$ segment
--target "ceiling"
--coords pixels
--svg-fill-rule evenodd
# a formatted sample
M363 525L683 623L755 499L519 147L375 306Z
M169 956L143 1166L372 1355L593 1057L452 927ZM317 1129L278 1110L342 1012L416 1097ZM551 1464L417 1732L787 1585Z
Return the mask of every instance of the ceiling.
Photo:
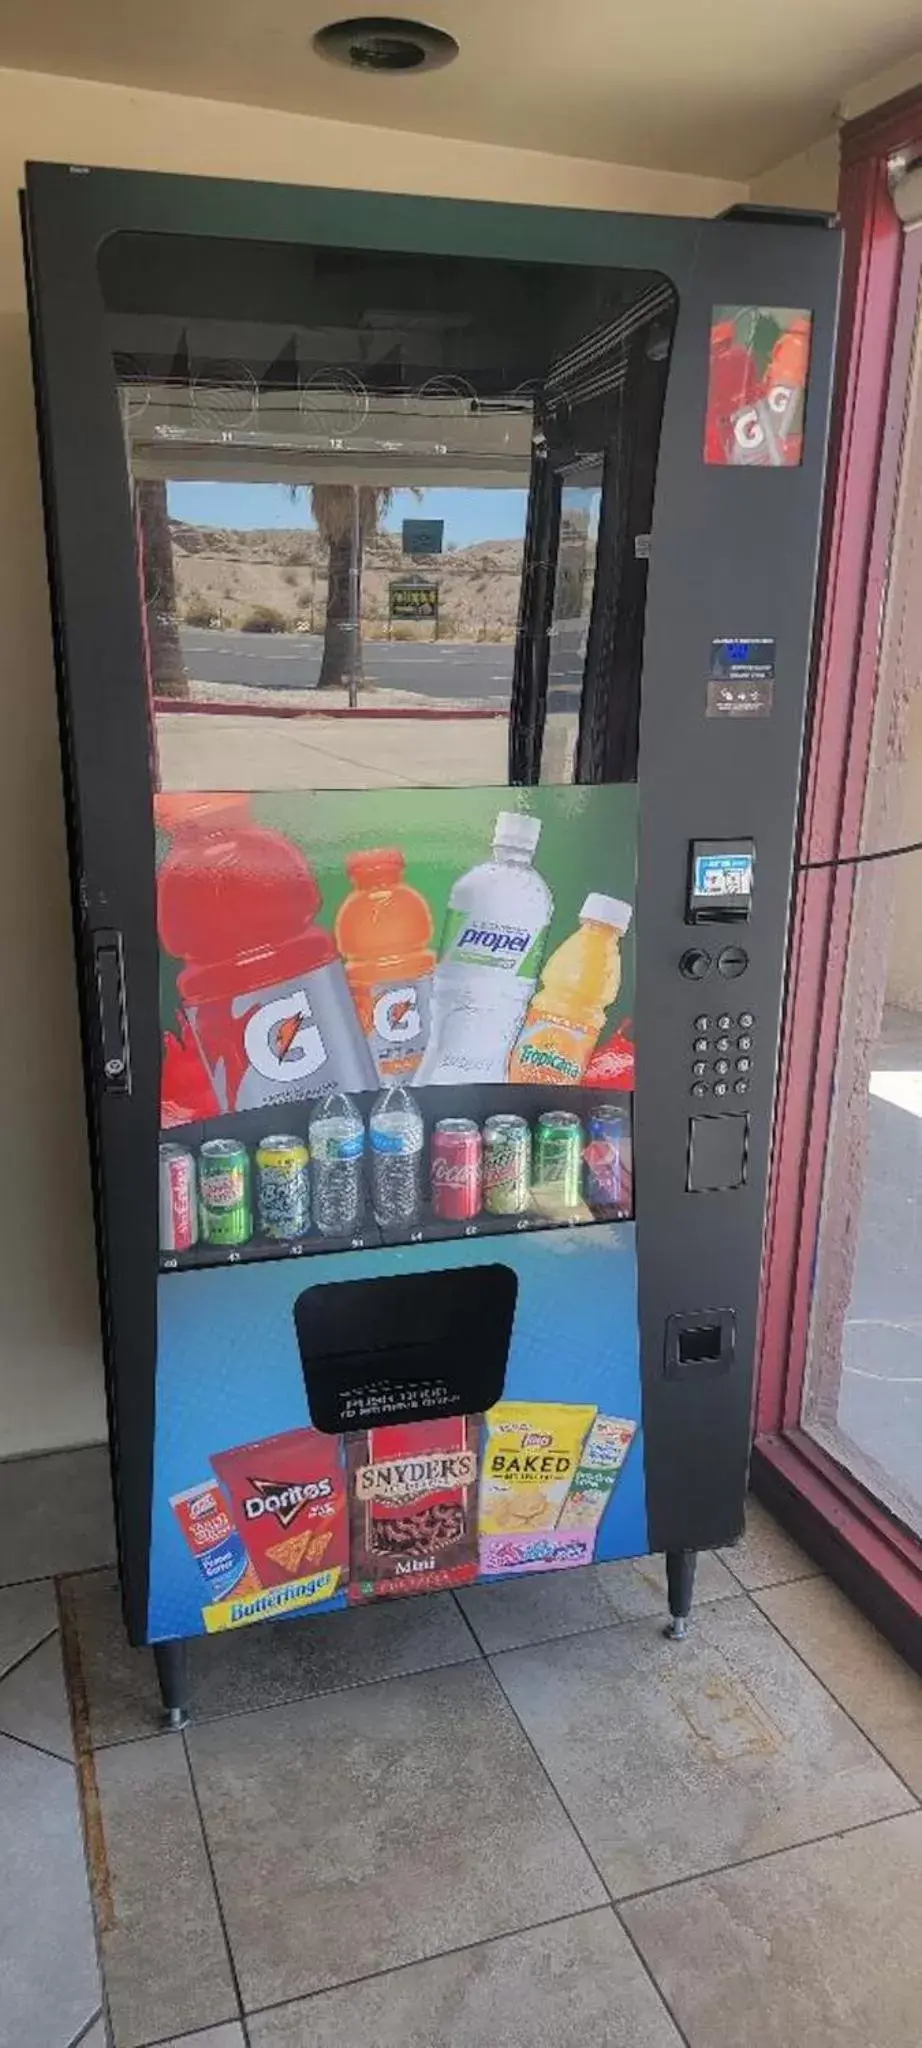
M243 0L27 0L0 0L0 65L604 161L744 180L803 148L829 129L837 103L850 88L922 46L920 0L774 0L771 6L743 0L486 0L410 0L406 10L456 34L461 54L448 69L406 76L339 72L310 48L313 31L343 13L401 13L391 0Z

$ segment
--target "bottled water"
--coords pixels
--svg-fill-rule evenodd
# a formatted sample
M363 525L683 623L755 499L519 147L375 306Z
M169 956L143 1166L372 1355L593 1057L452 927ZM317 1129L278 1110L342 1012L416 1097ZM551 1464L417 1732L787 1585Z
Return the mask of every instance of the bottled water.
M310 1114L308 1134L312 1201L315 1225L323 1236L351 1236L361 1220L363 1205L362 1173L365 1133L363 1120L353 1100L345 1093L335 1090L325 1094Z
M440 961L434 977L434 1017L429 1046L415 1077L415 1085L505 1082L509 1055L517 1038L537 982L553 906L551 891L531 865L542 827L539 820L519 812L499 812L494 830L492 857L461 876L452 886L442 936Z
M378 1097L371 1112L369 1128L372 1199L375 1217L380 1225L409 1227L418 1217L422 1193L423 1119L412 1096L404 1086L396 1085L385 1089Z

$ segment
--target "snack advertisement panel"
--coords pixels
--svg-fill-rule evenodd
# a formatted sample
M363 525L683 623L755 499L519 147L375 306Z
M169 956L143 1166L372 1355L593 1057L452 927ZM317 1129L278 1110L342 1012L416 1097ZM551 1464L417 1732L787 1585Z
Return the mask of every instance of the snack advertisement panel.
M354 1252L348 1262L350 1280L505 1263L515 1276L517 1295L502 1397L481 1416L449 1415L328 1434L313 1426L294 1310L305 1289L345 1277L337 1254L162 1276L158 1284L159 1343L148 1633L154 1641L242 1627L261 1620L471 1584L474 1580L645 1554L647 1541L637 1334L635 1226L613 1222L585 1230L510 1236L502 1241L457 1241Z

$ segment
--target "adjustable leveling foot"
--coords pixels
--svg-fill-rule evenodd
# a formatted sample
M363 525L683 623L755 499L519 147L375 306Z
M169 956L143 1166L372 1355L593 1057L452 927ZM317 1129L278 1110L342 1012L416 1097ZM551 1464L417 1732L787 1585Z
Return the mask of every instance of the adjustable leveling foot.
M668 1605L671 1618L664 1631L666 1637L677 1641L685 1639L692 1602L697 1558L697 1553L690 1549L666 1552L666 1569Z
M154 1656L157 1676L163 1703L165 1724L171 1730L180 1731L188 1725L187 1688L187 1664L186 1645L184 1641L170 1641L154 1645Z

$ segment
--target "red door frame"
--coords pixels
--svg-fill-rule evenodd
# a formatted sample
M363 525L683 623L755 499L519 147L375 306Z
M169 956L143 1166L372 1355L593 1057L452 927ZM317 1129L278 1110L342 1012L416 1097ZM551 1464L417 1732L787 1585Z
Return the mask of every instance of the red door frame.
M854 853L859 843L876 695L878 641L897 485L903 413L922 262L922 229L905 242L889 191L888 163L897 152L922 156L922 91L913 91L849 125L843 131L839 206L845 237L842 319L831 440L816 681L801 822L800 862L831 862ZM812 1289L854 885L853 867L798 873L792 912L786 1015L776 1111L774 1157L767 1226L752 1481L757 1492L914 1663L922 1670L922 1546L800 1429Z

